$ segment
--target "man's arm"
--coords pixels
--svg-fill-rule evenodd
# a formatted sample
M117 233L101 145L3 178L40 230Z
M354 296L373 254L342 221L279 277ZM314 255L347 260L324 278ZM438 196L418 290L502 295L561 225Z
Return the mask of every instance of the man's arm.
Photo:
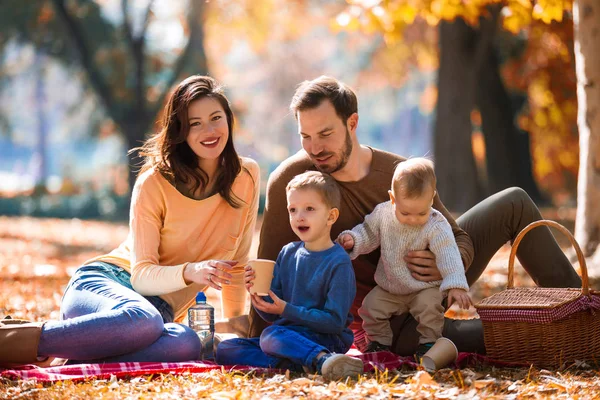
M474 257L474 247L471 239L467 232L460 228L453 217L443 204L440 199L437 193L434 198L433 207L441 213L446 219L450 225L460 252L461 258L466 271L470 266Z

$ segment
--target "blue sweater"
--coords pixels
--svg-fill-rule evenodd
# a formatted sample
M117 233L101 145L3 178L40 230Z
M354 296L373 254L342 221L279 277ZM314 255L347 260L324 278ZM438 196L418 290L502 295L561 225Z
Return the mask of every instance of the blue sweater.
M356 284L354 272L350 258L340 245L336 243L333 247L323 251L314 252L306 249L303 242L292 242L285 246L279 254L276 262L271 289L277 296L287 302L286 306L282 315L277 315L266 313L256 310L264 320L277 325L284 325L303 326L319 333L339 335L344 343L353 343L353 333L348 327L353 319L352 315L349 311L356 295Z

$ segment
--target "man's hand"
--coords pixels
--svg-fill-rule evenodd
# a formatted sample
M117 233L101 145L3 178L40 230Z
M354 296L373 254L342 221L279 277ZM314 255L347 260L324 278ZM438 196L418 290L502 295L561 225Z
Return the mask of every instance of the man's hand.
M352 236L351 235L346 233L347 234L340 235L337 239L336 241L346 250L351 250L354 246L354 240Z
M410 251L404 258L410 271L412 276L418 281L427 282L441 280L442 278L441 274L437 267L435 255L430 250L422 250L420 251Z
M251 294L251 302L255 308L266 313L277 315L281 315L283 312L287 303L275 295L273 291L269 290L269 295L274 302L270 303L262 299L259 295L255 294Z
M472 304L472 300L468 292L462 289L455 288L448 291L448 308L455 302L463 309L469 309Z

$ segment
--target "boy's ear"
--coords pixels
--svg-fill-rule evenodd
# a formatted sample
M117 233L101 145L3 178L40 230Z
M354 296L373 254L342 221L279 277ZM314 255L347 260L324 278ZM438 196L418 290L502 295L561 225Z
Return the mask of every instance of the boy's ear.
M336 208L331 208L328 215L327 224L328 226L332 226L337 220L339 216L339 210Z
M393 206L395 203L395 198L393 192L390 190L388 190L388 193L390 197L391 203Z

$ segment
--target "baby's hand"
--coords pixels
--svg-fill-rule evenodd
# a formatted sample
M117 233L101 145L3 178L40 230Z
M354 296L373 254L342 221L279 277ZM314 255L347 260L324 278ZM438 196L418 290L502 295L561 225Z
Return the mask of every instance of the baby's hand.
M448 308L455 302L463 309L469 309L472 304L472 301L468 292L462 289L455 288L448 291Z
M354 241L353 237L349 234L346 233L341 235L337 238L337 242L346 250L351 250L354 246Z

